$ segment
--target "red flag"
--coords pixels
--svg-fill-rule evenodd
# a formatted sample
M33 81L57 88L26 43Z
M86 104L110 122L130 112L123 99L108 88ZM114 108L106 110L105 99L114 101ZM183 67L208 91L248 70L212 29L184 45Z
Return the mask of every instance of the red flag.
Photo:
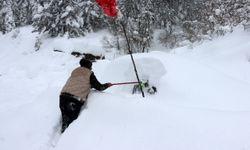
M118 13L116 8L117 4L116 5L116 0L96 0L97 4L100 5L100 6L103 10L105 14L111 17L113 17L117 16Z

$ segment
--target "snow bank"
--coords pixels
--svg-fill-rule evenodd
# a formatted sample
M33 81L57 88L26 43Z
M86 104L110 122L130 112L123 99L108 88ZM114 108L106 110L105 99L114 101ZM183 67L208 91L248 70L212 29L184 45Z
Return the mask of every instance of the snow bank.
M219 37L214 40L205 42L201 45L194 48L195 49L179 48L172 52L185 57L189 57L192 60L211 68L234 79L242 82L246 82L250 84L250 70L245 68L250 68L250 49L249 51L250 43L250 39L249 32L244 32L242 27L238 27L232 33L227 35L223 37Z
M102 32L95 33L91 33L86 35L85 37L70 39L66 37L52 38L54 39L48 38L50 39L42 39L45 37L41 37L43 42L42 47L41 45L41 50L51 51L55 50L59 50L68 53L72 53L70 52L75 51L83 53L91 53L96 55L105 54L102 41L104 36L108 35L110 34L105 31L100 31Z

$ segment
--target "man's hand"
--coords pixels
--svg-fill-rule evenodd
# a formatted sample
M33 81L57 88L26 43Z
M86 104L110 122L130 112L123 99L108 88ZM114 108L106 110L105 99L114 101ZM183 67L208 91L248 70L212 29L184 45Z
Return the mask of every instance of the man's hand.
M110 83L106 83L107 88L108 87L110 87L114 84Z

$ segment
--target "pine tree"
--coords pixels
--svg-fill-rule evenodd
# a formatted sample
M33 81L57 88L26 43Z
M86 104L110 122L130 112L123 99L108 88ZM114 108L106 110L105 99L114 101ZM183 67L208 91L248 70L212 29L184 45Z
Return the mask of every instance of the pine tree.
M15 22L15 26L17 27L19 26L23 26L32 24L32 19L35 12L33 11L35 11L34 6L35 8L35 1L33 0L13 0L12 8Z
M44 7L40 6L40 12L35 16L33 25L35 29L34 31L43 32L47 32L51 37L62 36L68 33L68 37L72 38L73 37L77 37L81 35L84 35L84 32L80 29L83 25L83 20L81 17L80 9L78 3L80 1L74 0L59 0L61 1L56 0L52 0L49 4L50 5L44 5Z
M49 33L52 37L61 36L67 33L71 37L77 37L83 35L88 32L96 31L103 28L107 26L103 19L103 15L98 7L94 2L94 0L59 0L61 1L52 0L49 4L43 1L39 2L38 12L35 16L33 26L35 27L35 31L41 32L45 32Z
M165 0L154 0L153 4L153 8L155 16L155 28L161 29L165 29L169 30L170 33L171 31L171 27L177 23L177 19L178 15L177 16L178 11L176 10L175 9L175 5Z
M210 31L213 27L213 24L210 23L209 18L209 7L206 6L210 6L205 2L199 1L195 1L190 4L192 5L187 5L188 7L187 14L183 20L182 21L182 29L185 35L186 39L193 43L194 42L200 41L204 39L209 35Z
M81 29L85 32L93 32L104 28L107 27L107 22L104 21L105 18L100 8L96 5L95 0L82 0L80 4L79 2L80 10L80 15L82 19L83 23L83 26L82 24Z
M11 1L7 0L0 0L0 31L4 34L11 31L15 26L13 18L13 15L11 7L12 4Z
M155 17L155 15L152 8L152 1L150 0L145 0L141 2L140 13L138 16L137 26L138 26L137 32L134 36L136 40L138 45L135 47L139 48L139 52L145 52L149 50L147 50L151 45L153 37L153 29Z
M136 53L139 52L146 52L147 50L150 46L152 41L153 35L153 26L155 15L154 15L152 7L153 7L152 2L151 0L140 0L136 1L128 0L121 0L119 4L120 4L120 9L123 16L123 20L122 22L124 26L126 29L127 36L129 41L132 52ZM120 35L124 36L124 32ZM127 45L125 44L120 44L123 45ZM122 28L124 27L119 27Z

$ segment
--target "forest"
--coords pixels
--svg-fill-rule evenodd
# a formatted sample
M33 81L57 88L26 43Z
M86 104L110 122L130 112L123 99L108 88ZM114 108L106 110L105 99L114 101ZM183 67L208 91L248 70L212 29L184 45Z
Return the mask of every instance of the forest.
M250 0L215 0L211 1L205 0L119 0L117 2L120 18L112 18L105 16L100 8L94 0L0 0L0 33L5 34L19 27L30 25L34 28L33 32L38 32L46 35L51 38L61 36L66 36L69 38L74 38L84 36L88 33L95 32L103 29L107 29L114 35L113 39L108 41L106 47L114 47L118 49L126 49L126 44L122 26L126 29L127 35L134 53L141 52L147 52L151 45L154 34L157 29L161 31L157 38L158 38L161 44L170 49L183 46L189 43L199 42L204 40L223 35L228 32L232 32L234 27L238 25L243 25L245 29L249 29L250 23Z

